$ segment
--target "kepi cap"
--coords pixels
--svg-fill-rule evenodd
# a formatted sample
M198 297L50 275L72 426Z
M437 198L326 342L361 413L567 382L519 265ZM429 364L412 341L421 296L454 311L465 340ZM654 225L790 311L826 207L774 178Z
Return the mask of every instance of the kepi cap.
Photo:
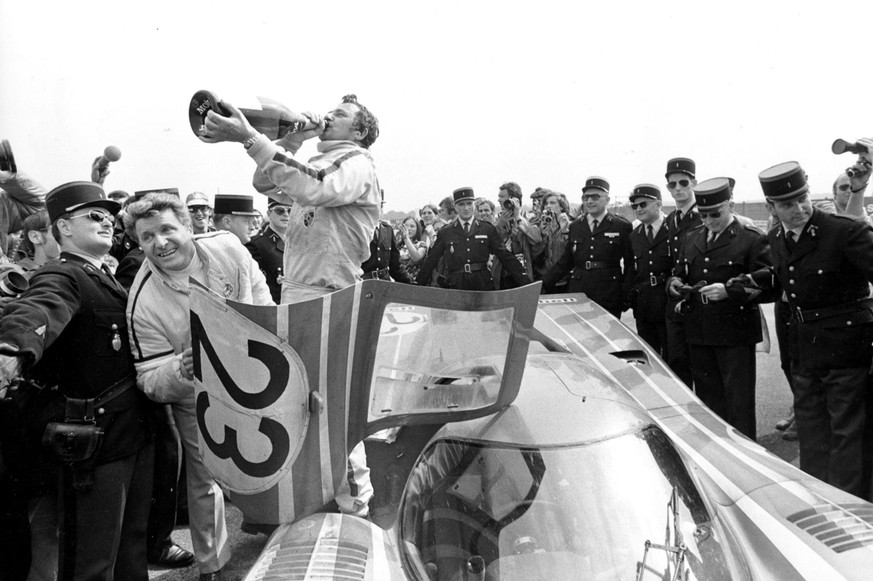
M700 210L706 210L718 206L731 199L730 181L726 178L712 178L699 183L694 188L695 199Z
M293 202L288 203L284 202L276 201L278 200L269 199L268 204L268 210L278 206L290 207L293 206Z
M468 200L473 201L475 197L473 189L470 187L461 187L453 191L453 202L457 203L460 201Z
M807 175L797 161L789 161L768 168L759 173L759 180L766 199L770 202L776 202L789 201L803 196L808 193Z
M50 191L46 196L46 208L52 223L65 214L84 207L100 207L115 215L120 211L121 205L117 202L108 199L102 187L94 182L86 181L77 181L63 184Z
M244 216L256 216L261 215L254 209L253 202L253 196L247 195L219 194L215 196L214 209L215 214L224 214Z
M635 186L628 199L632 202L636 199L641 198L645 198L655 200L662 200L661 193L658 187L652 184L646 183Z
M583 195L586 190L591 189L599 189L608 195L609 193L609 185L608 181L604 178L597 176L592 176L587 178L585 184L582 189Z
M676 173L682 173L688 175L691 179L696 179L696 164L692 159L683 157L679 157L668 160L665 178L669 180L669 175Z
M205 193L201 192L191 192L186 198L186 206L206 206L211 207L208 197Z

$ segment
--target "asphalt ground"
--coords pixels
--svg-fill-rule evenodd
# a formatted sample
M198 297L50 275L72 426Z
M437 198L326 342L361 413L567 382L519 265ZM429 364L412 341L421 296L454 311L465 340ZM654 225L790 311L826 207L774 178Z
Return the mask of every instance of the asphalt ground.
M776 340L772 305L764 305L764 311L771 337L771 348L769 353L757 353L757 413L758 443L776 455L796 466L798 462L798 447L796 442L787 441L782 438L782 432L775 430L775 424L787 415L791 404L791 397L787 382L780 367L778 347ZM242 515L236 507L228 503L226 509L226 517L230 546L233 556L223 572L223 581L236 581L243 578L260 553L269 538L265 535L251 535L240 531ZM149 573L150 580L171 581L197 581L199 574L197 566L182 569L167 569L151 566ZM186 527L177 527L172 538L182 547L191 550L190 535ZM384 526L392 521L390 510L386 509L374 513L374 521ZM376 468L371 461L374 485L378 499L380 475L375 473ZM626 311L621 320L634 329L632 314Z

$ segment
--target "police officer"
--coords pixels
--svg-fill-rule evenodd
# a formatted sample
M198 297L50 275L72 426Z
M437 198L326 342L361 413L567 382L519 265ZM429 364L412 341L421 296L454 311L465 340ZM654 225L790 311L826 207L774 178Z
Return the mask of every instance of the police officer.
M514 255L501 244L500 237L495 227L487 222L474 219L473 214L474 193L471 187L462 187L453 192L454 207L458 217L438 231L436 241L424 260L417 278L417 284L427 285L440 259L444 257L446 273L442 286L453 289L486 291L494 289L491 275L488 265L489 256L493 255L501 261L503 268L509 271L515 281L521 285L531 282L525 275L522 267Z
M57 386L62 395L60 421L94 422L104 433L92 457L61 468L63 511L62 519L64 568L58 578L147 580L146 529L152 486L152 450L148 420L148 402L136 387L125 316L127 294L100 261L112 245L113 223L120 204L107 199L101 187L93 182L70 182L48 193L46 203L53 233L61 248L61 260L48 262L31 279L29 288L18 300L8 305L0 323L0 379L4 384L20 373L44 386Z
M269 200L267 216L268 226L261 233L256 235L245 245L265 276L273 300L278 304L280 301L283 272L284 248L286 231L290 222L290 214L292 207L274 200Z
M394 235L394 230L388 222L380 219L370 243L370 257L362 264L363 278L369 278L387 280L391 280L408 284L414 284L404 269L400 266L400 253Z
M680 272L668 281L668 289L685 315L685 330L690 352L694 384L697 395L710 409L751 439L756 438L755 401L755 344L761 341L762 335L758 303L763 297L737 284L727 284L732 278L770 266L769 246L765 235L753 226L740 224L733 214L729 179L715 178L699 183L695 189L695 197L703 224L689 233L679 253Z
M672 261L669 253L668 234L665 222L665 217L661 210L661 193L657 186L650 184L640 184L635 187L629 198L631 207L641 224L630 233L629 239L634 259L631 265L631 287L628 301L633 310L638 334L654 348L666 360L666 328L665 311L667 300L665 289L666 281L672 272Z
M681 266L678 262L678 256L688 232L702 223L698 213L693 189L696 184L696 163L692 160L683 156L668 160L666 172L667 187L677 207L667 217L665 222L668 230L669 249L673 264L673 273L678 273ZM667 363L680 379L689 386L693 384L690 355L685 336L683 315L676 310L677 299L668 297L665 314L667 333Z
M774 277L755 275L758 284L774 284L785 293L792 316L789 329L795 414L800 448L800 468L813 476L855 495L864 496L862 452L864 442L865 406L870 386L869 368L873 357L873 300L869 299L869 283L873 281L873 228L865 222L846 216L827 214L813 207L809 199L806 175L798 163L793 161L776 165L761 172L759 178L768 206L779 222L768 234L772 248ZM868 169L852 177L852 189L859 191L865 187L870 175Z
M622 217L608 213L607 208L609 201L609 184L604 178L593 176L586 180L582 197L585 214L570 225L568 238L564 253L551 270L544 275L543 284L546 291L552 291L559 280L570 272L567 292L582 292L619 319L625 306L627 290L625 275L633 260L629 238L632 228L631 223Z

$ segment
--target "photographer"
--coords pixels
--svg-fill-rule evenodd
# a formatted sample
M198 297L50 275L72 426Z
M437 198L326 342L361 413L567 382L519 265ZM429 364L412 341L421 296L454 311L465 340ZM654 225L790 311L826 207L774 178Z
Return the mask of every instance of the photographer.
M541 251L542 236L538 228L530 223L522 214L521 205L523 197L520 186L514 182L507 182L500 186L498 194L498 204L501 209L498 215L495 225L500 236L502 245L513 254L522 266L525 274L531 282L534 278L532 264L532 257ZM493 261L492 274L496 289L501 290L516 288L520 286L498 260Z
M538 203L544 212L536 219L542 236L541 252L534 257L534 273L536 281L541 279L554 265L560 258L564 252L569 234L569 227L573 219L570 213L569 203L564 194L541 188L538 192L542 195ZM565 277L555 284L555 292L566 292L567 278Z

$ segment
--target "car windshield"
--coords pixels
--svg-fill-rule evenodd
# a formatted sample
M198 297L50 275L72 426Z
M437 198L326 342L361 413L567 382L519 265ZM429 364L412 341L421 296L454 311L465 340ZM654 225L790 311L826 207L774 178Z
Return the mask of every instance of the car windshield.
M584 445L541 449L456 440L438 440L428 447L412 472L400 511L400 534L405 566L423 580L489 579L573 579L738 579L736 562L726 557L725 543L713 529L709 512L672 443L658 427L650 426L643 430ZM682 575L674 577L677 567Z
M369 422L404 413L446 413L481 409L494 404L498 397L511 335L514 309L508 308L477 312L466 312L443 308L433 308L390 303L385 310L376 351L368 417Z

